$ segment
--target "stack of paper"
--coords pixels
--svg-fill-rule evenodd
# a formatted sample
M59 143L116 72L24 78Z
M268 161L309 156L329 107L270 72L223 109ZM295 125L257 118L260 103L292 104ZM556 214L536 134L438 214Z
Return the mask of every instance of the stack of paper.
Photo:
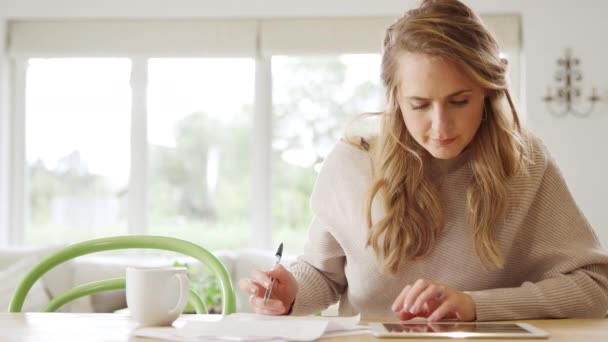
M360 316L348 317L334 317L330 318L318 317L268 316L238 313L214 321L208 320L189 320L181 327L149 327L136 329L133 335L157 338L173 341L259 341L312 341L323 337L354 334L360 334L368 331L367 327L358 325Z

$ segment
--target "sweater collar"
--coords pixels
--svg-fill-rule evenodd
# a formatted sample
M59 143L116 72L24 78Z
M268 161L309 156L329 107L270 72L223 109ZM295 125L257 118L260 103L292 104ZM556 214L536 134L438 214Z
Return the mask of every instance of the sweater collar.
M467 147L467 148L460 153L457 157L447 160L438 159L430 156L429 166L429 170L434 177L441 177L451 173L459 169L471 160L472 154L471 149Z

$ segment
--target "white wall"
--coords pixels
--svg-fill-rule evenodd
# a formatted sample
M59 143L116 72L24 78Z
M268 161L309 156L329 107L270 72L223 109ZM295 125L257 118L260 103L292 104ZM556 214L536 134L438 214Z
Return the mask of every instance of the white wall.
M608 68L606 64L608 60L608 22L605 17L608 12L608 1L566 1L536 0L531 3L524 13L523 23L524 29L524 47L527 72L527 109L529 126L542 137L556 158L577 201L591 223L599 233L606 247L608 244L608 134ZM571 47L573 51L581 60L581 70L583 74L585 95L589 94L591 84L597 87L604 99L589 118L581 119L570 117L558 119L549 115L543 102L538 100L543 96L556 68L556 57L562 53L565 47Z
M1 205L2 203L6 203L10 200L9 191L9 164L11 154L9 142L9 136L10 132L9 127L10 123L9 116L9 108L10 98L8 79L9 81L9 74L8 62L1 51L6 51L5 40L1 38L0 42L0 246L7 244L9 238L8 223L10 219L7 205ZM0 19L0 37L6 37L6 21Z
M190 18L207 17L278 17L323 16L380 16L390 14L398 14L417 3L417 0L310 0L304 1L296 0L112 0L0 0L0 13L4 16L11 18L49 18L56 17L67 18L102 17L143 18L186 17ZM485 13L500 12L518 12L531 1L525 0L464 0L477 10ZM549 3L549 0L540 0L539 3ZM571 2L567 0L556 0L556 2ZM582 1L591 4L592 1Z
M608 1L592 0L467 0L468 4L481 13L521 13L523 20L524 64L526 71L524 87L525 93L521 107L525 110L529 126L543 138L557 159L576 199L590 221L600 234L604 244L608 247L608 207L605 200L608 196L608 182L605 175L608 170L608 142L602 134L608 131L608 69L605 64L608 59L608 37L608 22L604 19L608 11ZM0 0L0 14L6 18L154 18L250 17L359 16L396 15L418 2L413 0L297 0L124 0ZM571 47L576 55L581 58L586 92L592 84L597 87L605 99L596 109L593 116L585 119L567 118L555 118L549 115L541 99L547 87L552 81L557 59L566 47Z

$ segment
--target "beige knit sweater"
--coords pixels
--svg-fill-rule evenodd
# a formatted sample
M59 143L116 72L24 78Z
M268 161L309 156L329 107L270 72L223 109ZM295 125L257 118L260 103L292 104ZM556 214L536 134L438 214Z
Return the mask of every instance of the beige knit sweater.
M499 270L486 270L475 253L471 235L465 222L465 193L471 174L468 154L462 154L448 170L439 170L444 206L446 223L430 255L418 261L403 261L397 274L393 276L382 273L380 264L371 247L366 249L367 227L364 218L365 197L372 180L371 161L367 152L342 141L337 144L326 160L316 182L311 201L314 215L303 255L289 267L298 281L299 289L293 308L293 314L309 314L317 312L340 300L340 315L392 316L391 304L403 288L421 278L440 282L470 294L476 303L477 319L481 321L520 319L604 316L608 308L608 254L602 249L595 233L575 203L556 164L540 141L531 137L534 163L527 174L513 178L505 222L497 228L498 245L506 261L504 268ZM374 206L374 221L382 215L382 206Z

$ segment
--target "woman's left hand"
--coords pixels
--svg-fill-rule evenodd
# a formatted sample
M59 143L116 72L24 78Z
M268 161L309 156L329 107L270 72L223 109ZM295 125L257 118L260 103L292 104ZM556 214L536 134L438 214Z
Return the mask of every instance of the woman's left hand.
M391 309L396 313L400 320L407 320L417 317L426 317L428 321L433 322L445 319L457 319L463 321L472 321L476 319L476 308L474 300L467 294L463 292L433 281L423 279L419 279L413 284L406 286L394 301Z

